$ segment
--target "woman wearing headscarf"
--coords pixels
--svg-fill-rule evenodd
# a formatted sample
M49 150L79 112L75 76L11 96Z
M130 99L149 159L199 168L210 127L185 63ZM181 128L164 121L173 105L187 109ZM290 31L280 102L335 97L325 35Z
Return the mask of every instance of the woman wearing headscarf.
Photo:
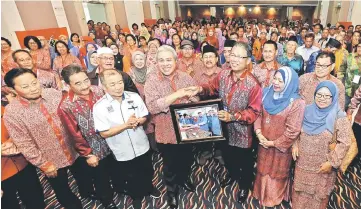
M204 40L205 42L206 34L204 30L205 29L199 29L198 32L198 40L201 44Z
M215 29L216 33L217 39L219 43L218 53L221 54L222 54L224 47L224 43L226 39L223 35L222 32L223 31L219 28L217 28Z
M119 49L116 43L111 43L109 46L109 48L113 51L114 59L114 65L115 69L117 69L119 71L123 71L123 54L122 56L119 52Z
M142 49L140 49L137 47L137 43L136 38L135 36L131 34L128 34L125 36L127 45L124 48L123 66L123 71L127 73L129 73L131 67L132 53L136 51L137 50L142 51Z
M129 74L137 88L142 99L145 101L144 89L144 85L147 77L148 72L149 74L148 68L146 64L146 55L141 51L136 51L132 53L132 60L133 66L132 66ZM156 151L156 146L154 132L154 126L150 118L149 118L144 126L144 128L149 140L151 148Z
M300 139L295 144L292 153L293 157L296 161L294 183L292 197L292 209L325 209L328 203L330 194L334 188L336 179L336 173L351 143L351 126L346 114L339 105L338 98L339 94L336 84L330 81L322 81L317 87L315 91L313 103L306 106Z
M207 37L204 40L208 42L211 45L217 49L219 48L219 42L215 34L215 32L214 28L209 28L207 33Z
M87 53L86 61L87 59L86 65L87 69L87 73L89 73L93 71L93 70L97 68L98 65L96 60L97 58L97 51L94 51L92 50Z
M24 44L29 50L36 68L39 69L44 70L48 70L49 72L51 65L51 59L49 50L42 48L40 40L37 37L33 36L26 36L24 39Z
M193 44L195 51L195 53L199 53L200 51L200 45L198 40L198 36L196 32L193 32L191 36L191 41Z
M290 201L290 175L289 177L292 158L292 150L291 146L299 135L301 129L305 106L305 101L299 96L299 82L297 73L289 67L282 67L275 73L272 85L263 90L263 108L261 116L255 121L254 128L260 144L258 148L257 169L256 179L254 185L253 196L260 201L261 206L272 207L280 204L283 200Z
M161 33L161 38L160 39L163 45L164 44L168 44L169 40L168 42L169 38L169 35L167 30L163 30Z

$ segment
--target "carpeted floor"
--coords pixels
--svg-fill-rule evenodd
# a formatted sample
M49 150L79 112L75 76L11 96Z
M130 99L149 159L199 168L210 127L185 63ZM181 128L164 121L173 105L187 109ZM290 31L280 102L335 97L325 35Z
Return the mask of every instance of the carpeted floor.
M235 200L238 189L235 183L222 189L218 180L226 173L225 168L213 159L207 162L204 166L193 165L192 179L197 186L194 194L181 189L179 196L179 209L256 209L261 208L257 200L250 195L247 200L247 204L239 205ZM349 167L345 175L338 174L336 187L330 198L328 209L361 209L361 161L357 160L352 167ZM163 196L156 200L148 197L143 200L143 209L168 209L165 193L166 189L162 179L162 161L159 154L154 154L153 157L155 172L153 182L162 192ZM44 187L47 205L48 209L60 209L61 207L56 199L53 191L43 176L41 176L41 181ZM115 195L114 199L119 209L132 209L131 198L124 196ZM82 200L84 209L100 209L105 208L97 201ZM77 186L70 174L69 182L74 192L77 193ZM286 209L291 208L290 204L286 203L273 208L282 209Z

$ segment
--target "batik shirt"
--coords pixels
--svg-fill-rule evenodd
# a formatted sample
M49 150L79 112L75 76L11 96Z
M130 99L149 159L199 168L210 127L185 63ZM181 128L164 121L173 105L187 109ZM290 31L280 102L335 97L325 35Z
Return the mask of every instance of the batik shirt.
M278 57L278 61L281 65L290 67L291 68L297 72L298 76L301 76L304 72L304 61L301 55L296 54L290 59L288 58L286 53L282 56Z
M58 114L71 135L74 142L74 146L78 153L82 156L86 156L90 154L96 155L99 159L103 159L110 154L110 150L104 138L100 136L100 134L96 132L94 127L93 110L93 106L104 94L101 88L96 86L91 86L89 100L86 100L76 95L71 90L62 102L58 110Z

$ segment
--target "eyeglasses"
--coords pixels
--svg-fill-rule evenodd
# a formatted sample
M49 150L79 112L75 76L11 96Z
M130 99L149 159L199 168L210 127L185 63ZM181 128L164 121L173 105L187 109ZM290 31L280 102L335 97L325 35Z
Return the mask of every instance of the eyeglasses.
M243 57L241 56L237 56L234 54L230 54L230 58L237 59L245 59L249 57L247 56Z
M325 69L332 65L332 63L328 65L324 65L316 64L316 66L314 67L321 69Z
M325 95L318 93L316 93L315 97L320 99L321 98L327 99L327 100L332 98L332 95Z

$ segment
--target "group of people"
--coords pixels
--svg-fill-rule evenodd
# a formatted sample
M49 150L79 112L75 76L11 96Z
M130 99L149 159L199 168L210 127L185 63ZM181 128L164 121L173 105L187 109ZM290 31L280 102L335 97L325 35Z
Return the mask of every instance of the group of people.
M294 209L325 209L335 184L337 170L341 165L355 137L359 146L361 141L361 110L357 108L361 102L361 55L360 24L352 29L352 36L348 38L342 25L324 27L318 23L311 26L300 21L297 25L274 23L257 23L225 18L199 21L189 20L172 22L161 19L153 26L133 24L132 30L127 35L117 24L114 31L105 23L88 22L89 36L71 35L70 39L62 34L53 46L43 37L26 36L24 40L25 49L12 50L10 40L1 37L2 69L2 207L7 208L20 208L16 193L27 208L45 208L44 196L36 169L43 173L53 189L60 204L68 209L78 209L83 207L81 201L71 190L68 184L68 170L72 173L78 187L81 198L99 199L106 209L116 208L113 198L113 192L130 195L134 208L141 208L144 196L161 197L161 192L152 183L153 173L152 154L159 151L163 160L163 171L168 205L172 208L178 208L178 195L181 188L194 193L198 182L190 177L192 164L196 161L201 165L214 156L229 171L223 179L219 179L222 188L236 182L240 188L236 200L243 204L251 193L263 206L272 207L291 200ZM227 141L211 142L196 144L178 144L169 108L173 104L192 103L221 97L224 109L211 114L227 125ZM217 135L220 130L210 130L208 116L198 115L199 126ZM179 117L186 124L191 123L189 116L185 115ZM253 168L257 156L257 172L254 178ZM296 162L292 173L292 161Z

